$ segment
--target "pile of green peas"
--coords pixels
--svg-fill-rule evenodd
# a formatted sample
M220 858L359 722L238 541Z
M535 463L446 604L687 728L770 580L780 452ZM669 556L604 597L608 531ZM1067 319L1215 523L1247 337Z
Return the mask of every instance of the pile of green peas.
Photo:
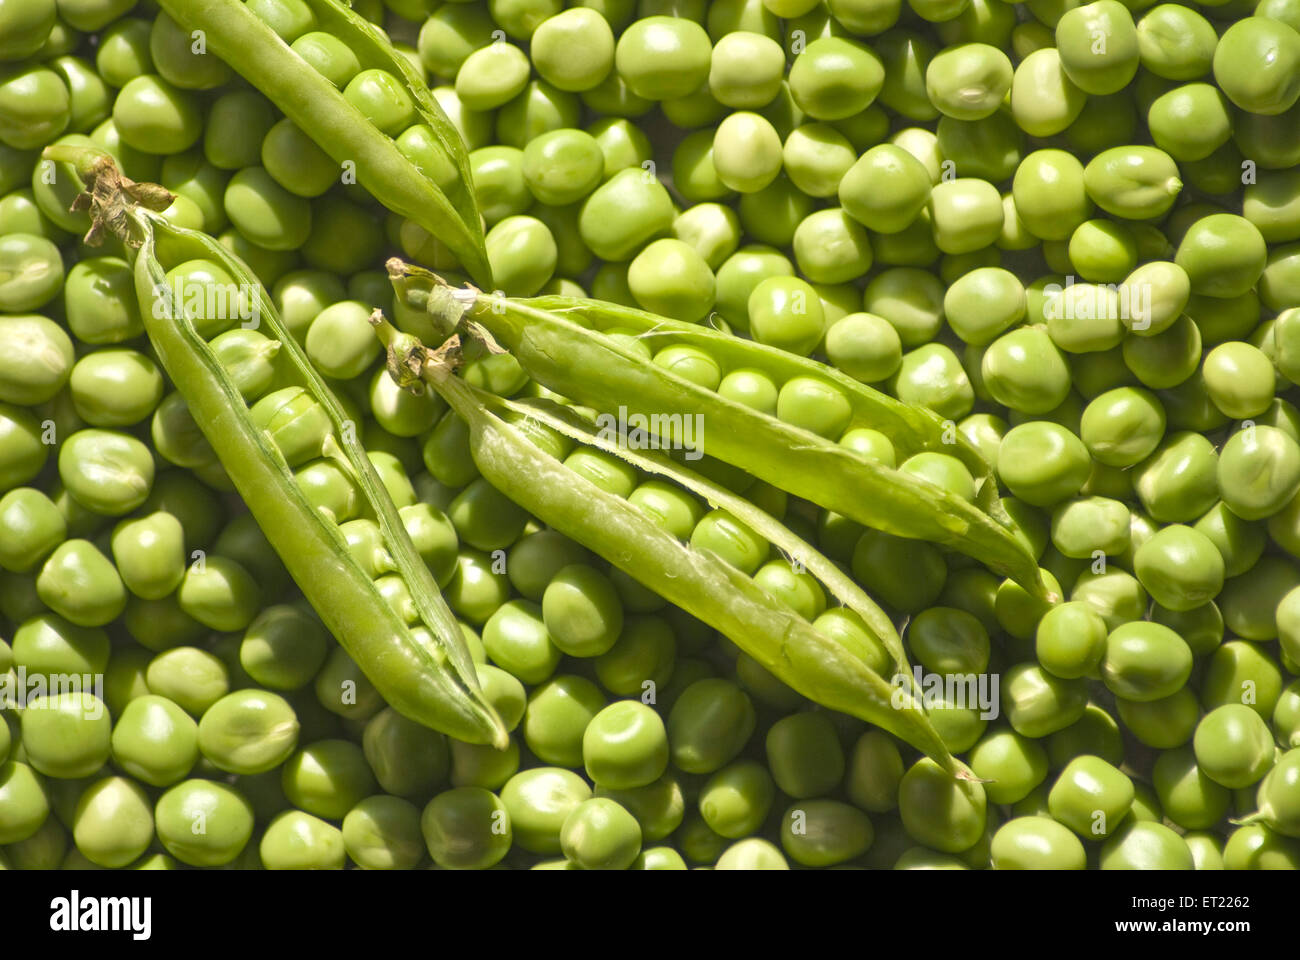
M758 483L745 493L843 565L905 626L907 653L926 673L998 677L997 715L949 702L931 710L943 739L983 783L955 780L884 732L812 705L712 631L517 508L477 475L460 418L393 385L365 319L375 305L418 334L422 320L397 309L379 263L391 251L433 262L429 237L344 180L327 154L149 0L0 0L0 674L93 676L103 686L0 708L0 867L327 867L1096 869L1300 869L1300 232L1300 13L1290 0L1224 3L785 0L359 1L354 8L387 30L465 138L496 284L509 296L588 295L722 328L806 356L946 418L989 459L1017 528L1063 601L1049 607L956 553L871 531ZM145 341L123 249L86 246L71 173L37 159L54 142L99 145L135 180L160 182L178 196L167 217L214 235L249 263L386 468L387 487L413 491L424 556L465 630L486 692L513 732L506 751L451 741L389 708L294 589ZM847 614L733 519L607 455L569 450L568 465L739 568L885 670L888 661ZM297 0L246 3L419 166L437 164L399 84L359 63ZM712 381L709 356L669 346L653 356L686 377L778 410L783 389L746 370ZM832 400L791 390L789 418L894 466L893 448L873 430L838 437ZM299 476L361 554L375 538L327 467ZM275 344L251 330L230 330L213 347L253 383L275 367ZM465 376L502 396L546 396L508 356L473 361ZM970 473L936 458L908 461L917 478L969 495Z

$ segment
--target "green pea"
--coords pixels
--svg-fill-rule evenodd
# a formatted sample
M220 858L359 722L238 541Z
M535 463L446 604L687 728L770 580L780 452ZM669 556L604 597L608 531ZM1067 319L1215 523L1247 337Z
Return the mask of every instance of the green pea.
M198 745L204 756L220 769L243 775L262 773L282 764L298 744L299 723L292 708L283 698L271 693L254 689L237 691L220 699L205 711L198 727Z
M1118 698L1117 705L1120 717L1126 727L1140 742L1158 749L1172 749L1190 741L1200 716L1200 706L1194 693L1185 686L1170 696L1151 701L1139 702Z
M888 321L873 314L862 312L850 313L831 324L826 331L825 346L827 356L835 367L864 383L875 383L886 379L896 373L902 362L902 344L898 333Z
M111 744L113 761L128 774L153 786L167 786L181 780L190 772L199 756L197 724L177 704L162 696L148 694L132 699L121 713L112 731Z
M1124 218L1136 220L1159 216L1168 210L1181 190L1177 166L1169 155L1155 147L1123 146L1104 151L1092 159L1084 170L1084 184L1089 197L1105 211Z
M178 597L182 610L211 629L225 631L243 630L252 622L260 605L260 589L249 573L241 566L229 558L213 555L192 564L187 568L178 590Z
M700 814L711 829L721 836L731 839L739 839L757 832L766 820L775 798L775 785L766 768L753 760L739 760L714 773L701 788L699 799Z
M495 663L530 684L540 683L552 674L562 655L545 624L543 611L540 605L523 599L500 605L487 621L483 631L485 647Z
M1025 816L1013 819L1002 825L993 837L991 851L993 868L1001 870L1037 870L1052 869L1081 870L1086 868L1086 853L1078 837L1066 827L1052 819L1040 816Z
M112 539L113 555L117 570L126 586L132 593L145 599L160 599L169 594L179 586L185 575L184 532L179 520L170 514L159 511L139 519L123 521L115 528Z
M852 450L865 457L889 467L896 466L896 453L891 442L882 434L869 428L855 428L846 432L840 439L840 445ZM845 544L850 550L852 544Z
M1252 824L1240 827L1230 835L1223 849L1224 869L1300 869L1300 844L1272 830L1263 824Z
M1070 372L1064 355L1044 330L1038 327L1022 327L1004 334L989 344L980 363L980 372L984 387L994 399L1013 410L1029 414L1041 414L1055 409L1066 397L1070 388Z
M793 243L797 264L803 274L816 283L837 284L850 282L865 274L870 267L873 259L867 231L841 208L833 208L814 212L802 219L794 232Z
M341 820L349 810L375 789L375 781L361 749L349 741L337 740L321 740L301 748L284 762L281 779L285 795L294 805L312 814L331 820ZM277 758L272 762L257 762L259 770L272 769L291 751L297 738L296 723L281 721L274 726ZM263 757L254 759L270 761L270 744L264 741L255 745ZM269 704L280 698L250 691ZM244 712L256 701L246 700L239 703ZM203 746L204 724L200 722L200 741ZM262 733L264 728L252 732Z
M849 758L846 782L846 791L850 801L869 812L880 813L892 810L898 805L898 787L904 772L904 765L897 746L891 738L879 731L869 730L859 737Z
M934 57L926 68L925 83L928 96L937 109L946 116L962 120L979 120L993 113L1011 88L1013 69L1009 58L999 49L984 43L967 43L947 48Z
M1067 76L1061 56L1055 48L1049 46L1035 51L1024 57L1014 72L1010 93L1011 109L1017 123L1026 133L1036 137L1048 137L1063 131L1073 123L1081 111L1087 98L1084 92Z
M1258 782L1274 763L1274 747L1266 723L1253 709L1240 703L1231 703L1217 707L1205 715L1197 726L1193 741L1196 762L1201 771L1214 782L1230 789L1246 787Z
M1090 675L1099 665L1105 651L1106 623L1098 613L1083 601L1071 601L1054 607L1045 614L1039 622L1036 635L1036 653L1039 663L1050 673L1063 679L1074 679Z
M1098 840L1108 837L1118 829L1134 800L1134 789L1131 780L1117 768L1095 756L1078 756L1061 773L1049 794L1048 803L1052 816L1086 839Z
M343 834L338 828L316 817L301 811L288 811L277 816L267 828L260 841L259 853L262 864L266 869L279 870L327 869L343 869L346 851Z
M613 789L597 784L595 795L613 800L633 814L641 828L643 840L652 842L667 837L681 825L685 814L685 799L680 782L670 773L649 784L641 787L625 789Z
M1152 620L1173 629L1183 637L1196 656L1211 652L1223 641L1224 623L1223 617L1217 605L1212 602L1188 611L1171 611L1157 604L1152 611Z
M348 813L342 823L342 838L348 856L364 869L413 869L423 856L425 851L420 825L420 814L417 808L409 802L396 797L378 795L364 799Z
M1012 804L1024 799L1046 776L1048 765L1047 754L1037 742L1004 727L988 730L970 750L970 766L975 775L988 782L985 786L988 799L997 804Z
M623 700L610 705L595 715L584 732L582 740L583 761L588 775L598 785L618 790L644 786L656 780L665 770L669 755L668 740L664 724L657 713L637 700Z
M946 571L942 555L931 545L924 542L896 537L867 529L855 546L851 566L854 576L874 594L878 595L889 605L906 612L918 612L931 604L942 589Z
M1200 699L1207 710L1228 703L1243 703L1251 707L1265 719L1270 718L1282 691L1282 675L1275 660L1256 644L1235 640L1219 645L1209 657L1201 680Z
M676 649L676 641L671 627L658 617L638 616L627 619L623 630L614 646L595 660L596 674L602 686L617 696L636 696L648 690L661 688L672 674Z
M845 759L833 726L825 714L811 712L793 714L778 721L769 729L766 739L768 766L778 787L790 796L801 799L820 796L834 789L844 777Z
M169 699L193 716L200 716L214 703L229 691L229 678L226 666L213 654L193 647L179 646L160 653L151 661L146 672L146 681L150 693Z
M1098 395L1085 409L1080 423L1081 437L1093 458L1106 465L1124 467L1135 465L1154 451L1163 437L1166 423L1165 411L1157 397L1144 389L1133 387L1120 387Z
M1121 555L1131 547L1131 521L1129 509L1122 502L1104 497L1090 496L1068 501L1058 505L1052 514L1052 542L1065 558L1086 559L1095 557L1098 551L1105 555Z
M49 805L42 780L29 765L12 759L0 764L0 800L0 839L7 845L21 842L33 836L47 819L49 811Z
M666 16L650 16L635 21L622 32L616 45L614 65L618 75L637 96L652 100L666 100L686 96L700 87L708 78L712 47L704 28L697 23Z
M874 832L869 818L861 811L840 801L832 800L799 801L787 809L782 818L781 837L783 849L791 859L805 866L828 867L854 859L866 851L874 839Z
M1085 92L1092 95L1104 95L1116 93L1131 81L1139 65L1139 44L1137 30L1130 11L1115 0L1097 0L1093 3L1064 12L1056 26L1056 40L1063 68L1069 78ZM1097 36L1105 37L1105 43L1097 43Z
M969 378L954 352L943 344L931 343L905 353L898 369L889 382L890 389L902 402L921 405L947 419L962 418L970 412L974 402L974 391Z
M965 611L944 607L934 607L917 614L912 620L907 633L908 644L913 656L929 673L944 674L980 674L986 670L989 662L990 644L988 633L978 619Z
M1134 552L1134 568L1140 581L1156 602L1173 611L1187 611L1203 605L1213 599L1222 587L1224 579L1223 557L1209 538L1193 528L1181 525L1173 525L1160 530Z
M1226 577L1239 576L1254 566L1262 554L1265 544L1265 533L1260 527L1242 519L1228 509L1226 504L1219 500L1194 525L1197 530L1210 538L1223 556Z
M639 824L629 812L613 800L601 796L580 802L567 816L561 829L560 839L561 847L566 857L584 869L628 869L640 853L642 837Z
M1139 20L1136 27L1139 57L1144 68L1160 77L1171 80L1189 80L1204 76L1209 72L1218 38L1210 22L1193 10L1170 3L1154 7Z
M1004 331L1020 322L1025 317L1026 299L1024 288L1013 273L998 267L984 267L966 273L949 286L944 298L944 311L948 324L963 341L969 344L985 345L992 342Z
M1234 23L1220 38L1214 52L1213 67L1215 80L1234 104L1244 110L1265 115L1276 115L1288 110L1300 97L1300 87L1295 78L1296 67L1300 64L1300 44L1295 31L1279 21L1263 16L1249 16ZM1243 65L1256 62L1256 70Z
M364 755L378 783L386 792L412 800L430 794L446 783L450 764L447 742L444 736L402 716L390 708L385 708L372 716L366 724L362 737Z
M1185 683L1191 671L1192 653L1185 641L1170 629L1157 624L1138 622L1122 625L1111 631L1106 640L1106 650L1100 666L1103 680L1112 692L1125 699L1144 702L1171 696Z
M563 652L576 656L594 657L606 653L614 644L623 625L623 612L613 588L606 577L593 568L582 565L572 565L559 571L545 590L542 601L542 616L553 643Z
M840 389L817 379L805 377L795 377L785 383L780 390L777 403L777 417L788 424L799 427L827 438L834 438L842 435L853 413L848 400Z
M1260 520L1278 512L1293 498L1300 487L1300 445L1281 429L1262 426L1248 426L1233 435L1223 447L1218 461L1217 478L1223 501L1229 509L1245 520Z
M520 772L513 776L502 789L500 796L510 823L514 840L523 849L540 854L555 854L561 851L561 829L570 813L591 797L591 788L579 777L570 771L554 767L542 767Z
M41 492L33 488L24 487L9 491L0 498L0 561L0 567L15 572L25 572L35 569L67 536L67 525L56 505Z
M170 854L182 862L194 866L221 866L236 860L252 835L254 820L253 809L247 800L235 789L211 780L191 779L174 786L158 799L154 812L155 825L159 839Z
M1014 731L1024 737L1040 738L1064 729L1079 720L1084 714L1087 704L1086 685L1080 680L1067 680L1053 676L1036 664L1022 663L1012 667L1005 674L1002 687L1003 708Z
M82 626L101 626L116 618L125 608L125 592L121 579L112 563L90 541L75 539L66 541L54 550L42 567L36 581L37 594L46 605L75 624Z
M94 865L109 868L119 868L138 858L149 846L154 834L153 814L148 796L135 782L121 777L107 777L89 786L77 801L72 827L77 849Z
M560 766L576 767L582 764L584 734L591 721L606 705L606 700L597 686L585 678L571 675L559 675L532 690L523 717L523 735L528 748L542 761Z
M667 192L657 180L639 169L624 169L615 174L588 196L580 214L579 227L583 240L597 256L607 260L620 261L630 259L646 241L670 228L673 217L672 204Z
M904 828L912 839L941 852L958 853L975 845L985 828L986 798L982 785L972 781L957 780L928 758L922 758L910 768L901 781L899 793L899 808Z
M1087 479L1089 460L1087 449L1077 436L1065 428L1049 422L1039 421L1014 426L1004 437L998 454L998 474L1016 497L1036 506L1049 506L1078 493Z
M154 479L153 459L145 445L130 435L112 430L88 429L78 431L64 441L59 452L59 475L69 493L83 506L97 513L115 516L126 514L140 506L148 496Z
M818 120L837 120L851 117L869 106L880 91L885 79L885 70L880 60L866 46L850 40L833 37L822 37L811 42L796 56L789 73L790 90L795 102L804 112Z
M1177 825L1189 830L1206 829L1218 823L1228 811L1231 795L1229 790L1209 779L1199 768L1191 747L1185 746L1162 753L1154 765L1153 782L1166 816Z
M1217 494L1217 459L1213 447L1205 437L1191 432L1179 432L1167 436L1147 460L1138 465L1134 487L1145 508L1154 518L1163 522L1183 522L1193 520L1214 505Z
M1243 295L1254 285L1264 270L1267 252L1263 237L1252 223L1239 216L1227 214L1214 214L1197 220L1188 230L1178 247L1174 261L1188 273L1193 293L1226 298Z
M1001 196L995 188L985 181L972 178L958 178L943 181L933 187L928 202L936 244L942 252L950 254L967 253L982 249L996 241L1003 228L1003 212Z
M756 717L753 704L748 695L728 679L701 679L687 687L677 698L668 715L667 728L673 765L687 773L712 773L726 765L744 748L755 728Z
M1218 601L1228 628L1234 633L1247 640L1268 640L1277 635L1276 609L1281 600L1297 583L1296 573L1291 564L1279 557L1267 556L1262 558L1245 574L1227 580L1223 591Z

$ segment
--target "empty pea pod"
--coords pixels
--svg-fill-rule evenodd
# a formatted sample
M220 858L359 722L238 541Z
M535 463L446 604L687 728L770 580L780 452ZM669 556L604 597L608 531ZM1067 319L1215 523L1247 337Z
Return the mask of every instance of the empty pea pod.
M168 199L126 182L128 193L107 156L93 152L70 156L94 191L93 211L97 222L130 240L136 291L154 349L241 495L328 628L395 709L413 719L469 742L505 744L506 727L481 693L463 634L405 529L402 519L344 410L283 324L266 294L243 264L207 235L173 226L148 208L129 202L137 194L156 207ZM174 278L160 258L172 264L203 260L219 266L247 299L246 322L255 322L282 345L278 357L290 386L267 395L249 409L235 380L190 316L195 290L176 291L169 286ZM385 592L353 556L343 532L295 480L292 469L323 455L354 488L362 510L378 524L390 566L397 571L415 623L407 622L391 608ZM210 305L218 299L210 289L202 298Z
M162 0L161 7L186 30L203 30L209 50L234 68L338 164L354 164L359 183L394 212L410 219L444 243L470 275L490 286L491 275L466 152L457 130L410 62L392 47L383 33L339 0L305 0L304 6L314 17L316 30L309 37L329 36L346 46L361 69L340 89L335 82L347 74L332 76L317 68L325 63L311 53L322 45L300 45L298 32L284 37L240 0ZM423 136L404 136L420 127Z

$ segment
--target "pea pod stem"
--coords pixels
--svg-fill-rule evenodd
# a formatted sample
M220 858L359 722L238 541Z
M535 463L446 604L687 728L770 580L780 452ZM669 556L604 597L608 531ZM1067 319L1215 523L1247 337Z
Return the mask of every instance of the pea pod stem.
M449 335L469 321L482 326L517 359L526 372L549 389L605 412L621 408L655 423L654 414L668 411L701 418L708 428L703 441L705 452L806 500L887 533L941 543L968 554L1042 599L1050 599L1034 556L1009 527L986 510L943 489L883 465L841 445L730 400L685 379L639 355L617 341L554 312L470 288L452 288L431 272L390 260L389 271L399 298L428 312L436 327ZM751 355L771 349L720 335L709 345L740 366L754 366ZM899 404L894 429L910 417L919 423L929 416ZM986 478L980 503L996 502L996 487ZM823 380L839 384L821 365L812 364ZM895 409L881 402L880 410Z
M810 623L763 591L754 581L710 552L695 549L655 524L633 505L574 473L531 441L495 411L507 409L500 400L453 375L452 363L424 347L415 337L397 331L378 314L371 319L388 350L390 372L398 383L408 387L418 380L430 385L468 425L472 459L487 482L541 521L578 542L670 601L721 632L779 679L817 703L873 723L920 749L956 777L971 779L952 757L907 685L893 686L840 644L814 630Z
M509 732L479 688L477 674L459 626L405 530L399 514L356 436L356 428L287 329L249 268L208 235L178 227L114 189L116 171L100 150L58 157L75 163L89 191L83 205L91 208L93 221L116 231L126 244L146 332L160 361L257 522L329 630L393 707L412 719L466 741L506 746ZM425 644L391 608L352 555L340 530L307 500L273 438L254 424L243 398L213 350L169 292L165 268L156 255L160 237L172 251L218 263L253 297L257 319L281 345L280 356L328 415L337 450L346 460L364 501L382 531L384 541L433 642Z
M395 51L385 35L340 0L304 0L322 26L329 29L357 54L364 67L381 68L400 79L415 105L421 121L434 133L458 173L455 184L440 184L424 174L331 83L306 62L240 0L159 0L159 5L184 28L204 32L209 52L221 58L271 101L338 164L354 163L359 183L389 209L417 223L446 247L471 277L488 287L492 284L481 219L473 189L467 151L455 127L409 63Z

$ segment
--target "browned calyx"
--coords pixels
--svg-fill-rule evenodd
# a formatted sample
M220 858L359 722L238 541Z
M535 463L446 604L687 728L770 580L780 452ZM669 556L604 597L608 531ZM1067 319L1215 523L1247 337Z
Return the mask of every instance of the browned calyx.
M69 163L86 188L76 198L70 208L72 212L89 211L92 224L84 239L88 245L99 246L106 232L133 246L139 245L139 240L132 234L128 212L134 205L158 212L167 209L175 199L173 194L158 184L136 182L124 176L118 169L111 155L96 148L67 145L55 145L46 148L42 156L56 163Z
M386 363L390 376L401 388L416 394L423 393L425 380L431 376L439 378L451 375L462 363L460 336L453 335L435 350L425 346L417 337L399 330L384 317L382 310L376 308L369 319L386 351Z

